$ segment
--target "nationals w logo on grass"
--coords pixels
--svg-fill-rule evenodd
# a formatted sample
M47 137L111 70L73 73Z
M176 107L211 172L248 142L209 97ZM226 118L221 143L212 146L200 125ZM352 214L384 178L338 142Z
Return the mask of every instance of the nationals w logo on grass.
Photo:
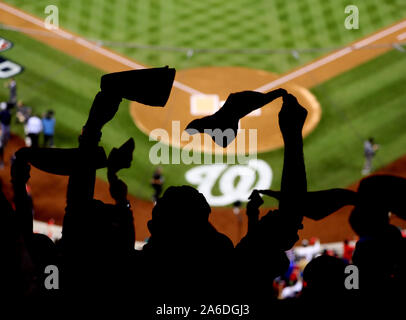
M0 79L5 79L13 77L23 71L23 67L14 62L11 61L1 56L0 57Z
M250 159L246 165L241 165L228 166L223 163L197 166L186 172L185 177L190 184L196 185L199 191L203 194L210 205L217 206L225 206L233 203L237 201L247 202L251 192L255 189L269 189L271 185L273 177L273 173L271 167L264 161L260 159ZM217 185L219 190L215 191Z
M0 56L0 79L5 79L13 77L23 71L23 67L15 62L11 61L6 58L2 56ZM6 50L10 49L13 45L12 41L7 40L4 38L0 37L0 52L6 51Z
M6 50L10 49L13 45L13 43L1 37L0 38L0 52L6 51Z

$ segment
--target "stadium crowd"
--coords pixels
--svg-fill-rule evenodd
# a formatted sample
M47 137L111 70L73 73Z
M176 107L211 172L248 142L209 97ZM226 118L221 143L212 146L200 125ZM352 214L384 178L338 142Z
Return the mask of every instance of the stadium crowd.
M219 304L248 305L251 318L261 319L278 308L292 311L291 306L319 308L321 304L337 312L343 306L368 304L370 308L377 306L370 302L394 303L405 286L406 266L405 241L399 229L389 223L389 212L406 219L406 206L403 196L406 190L406 180L395 176L377 175L364 178L356 192L342 189L308 192L303 150L302 129L308 113L293 96L281 88L266 94L248 91L232 94L227 107L188 126L200 130L214 128L231 128L246 114L278 98L284 99L279 116L279 127L284 140L284 159L280 191L270 190L253 190L246 207L248 231L235 247L226 235L218 232L208 221L211 209L203 195L191 186L171 186L157 199L148 226L151 236L142 250L134 250L135 232L132 210L127 199L127 184L117 176L120 170L131 166L135 145L131 138L120 147L113 149L107 157L100 145L103 126L113 119L123 97L153 106L164 106L169 96L175 73L173 69L157 68L109 74L102 77L100 92L96 95L76 148L69 149L47 148L22 148L14 154L10 171L14 194L11 204L0 191L0 210L4 227L0 237L5 246L2 263L5 268L1 281L3 290L10 297L44 298L78 302L91 298L97 300L100 310L103 301L109 301L109 306L131 300L132 313L145 315L144 320L156 314L157 305L186 305ZM323 219L345 205L353 205L349 223L359 238L354 249L348 246L343 259L326 252L304 264L300 261L292 264L286 254L298 240L304 216L316 220ZM69 177L65 214L61 239L55 243L46 236L33 233L33 205L26 188L32 166L51 174L61 174ZM93 198L96 169L107 168L111 195L115 202L109 205ZM359 269L359 287L347 289L345 268L350 262ZM263 202L262 196L270 196L279 200L279 207L259 219L259 209ZM58 271L58 278L48 270L50 265ZM137 157L148 156L135 153Z

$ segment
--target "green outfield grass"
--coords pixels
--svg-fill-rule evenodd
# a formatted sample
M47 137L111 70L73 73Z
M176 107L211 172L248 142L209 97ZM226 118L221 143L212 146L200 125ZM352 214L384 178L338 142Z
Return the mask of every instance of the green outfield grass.
M406 149L406 92L403 87L406 81L406 55L394 50L312 89L321 104L323 112L320 124L305 140L305 156L308 174L309 188L313 190L334 187L345 187L360 178L363 161L363 139L373 135L381 146L375 162L377 167L387 164L404 154ZM2 36L14 42L14 48L1 54L25 66L25 71L17 76L19 97L39 113L49 109L55 109L57 118L56 141L57 147L73 147L77 145L77 137L86 119L93 97L97 93L101 71L96 69L17 32L0 32ZM108 153L113 146L118 146L131 136L136 140L136 149L132 168L122 172L132 194L142 198L149 198L152 192L149 183L154 168L148 161L149 150L153 143L135 126L128 112L128 102L123 102L117 115L103 130L103 143ZM266 160L272 167L274 174L272 188L279 189L283 157L283 149L272 152L260 154L259 158ZM184 174L191 166L179 165L165 165L164 170L166 186L185 183ZM0 99L4 101L7 97L7 90L3 88L4 79L0 83ZM15 125L12 130L22 135L22 128ZM105 173L102 169L99 174L105 180Z
M300 54L299 61L288 53L258 54L231 54L197 53L188 59L185 51L177 52L159 51L148 49L139 49L116 46L111 48L150 66L158 66L166 64L182 69L200 66L242 66L282 73L328 52L333 48L347 44L401 19L406 17L406 2L401 0L236 0L71 0L7 0L5 1L42 18L46 17L44 10L48 4L58 5L60 17L60 26L89 38L135 44L181 48L272 49L326 49ZM344 28L345 13L344 8L350 4L358 6L360 17L360 30L348 30Z
M363 139L373 136L380 147L374 161L375 167L381 167L393 161L406 153L406 92L404 88L406 81L406 75L403 71L406 67L406 57L405 53L394 50L320 85L312 89L321 104L323 113L321 122L316 129L305 141L305 152L310 188L326 188L335 185L341 187L348 185L360 177L360 171L363 160Z

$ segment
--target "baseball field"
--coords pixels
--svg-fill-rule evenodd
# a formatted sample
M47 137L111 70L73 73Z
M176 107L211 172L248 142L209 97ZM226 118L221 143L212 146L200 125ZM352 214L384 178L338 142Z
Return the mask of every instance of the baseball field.
M308 128L305 133L304 148L309 190L351 186L362 178L363 157L363 141L372 136L381 147L374 160L374 169L386 167L403 156L406 149L406 46L406 3L401 0L384 0L324 1L320 0L283 1L213 0L208 1L154 0L149 1L65 0L52 1L59 11L59 30L47 30L41 23L47 16L44 10L50 3L45 0L10 0L0 2L0 37L13 43L13 47L0 55L21 65L24 69L16 78L18 85L18 97L40 114L49 109L54 109L56 117L55 145L60 148L77 146L77 137L86 120L91 103L99 88L100 76L104 73L136 68L168 65L177 69L176 82L167 106L161 111L123 101L116 117L103 130L102 144L108 152L133 137L136 144L133 167L119 174L127 183L132 196L149 210L152 193L150 182L155 166L148 155L157 141L150 141L149 134L154 128L169 128L172 121L180 121L181 129L187 121L196 117L189 102L192 96L212 95L223 102L229 93L242 90L267 91L277 86L300 95L299 101L309 110ZM243 129L258 129L258 160L266 164L271 174L270 188L279 189L283 160L283 153L276 116L281 102L276 102L241 123ZM203 164L162 164L165 186L187 184L203 187L188 180L188 172ZM228 165L220 171L208 192L214 206L229 207L234 200L221 185L221 179L233 165ZM343 9L350 4L359 8L359 29L346 30L344 22L347 15ZM217 228L231 232L226 224L236 225L229 209L219 209L222 216ZM2 85L8 79L1 79L0 101L8 100L8 91ZM254 179L246 191L261 181L261 172L255 172ZM24 134L22 126L13 125L13 133L22 138ZM209 114L217 109L210 104L197 107ZM238 189L240 177L236 176L229 189ZM141 226L149 216L146 212L137 220ZM106 172L101 169L98 174L101 181L106 180ZM271 207L277 204L270 199L265 199L265 205ZM137 238L141 239L147 235L142 230Z

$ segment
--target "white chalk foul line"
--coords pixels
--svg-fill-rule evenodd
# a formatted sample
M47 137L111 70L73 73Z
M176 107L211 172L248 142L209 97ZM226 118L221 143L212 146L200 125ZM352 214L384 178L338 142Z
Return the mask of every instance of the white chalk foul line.
M393 26L379 32L369 37L354 44L353 47L356 49L358 49L382 38L398 31L406 27L406 21L403 21Z
M53 29L49 30L45 28L45 25L43 21L28 14L22 11L9 6L4 3L0 2L0 9L1 9L32 23L38 26L56 34L66 39L75 41L76 43L85 47L90 50L94 51L100 54L124 65L130 68L137 69L145 69L146 67L135 62L111 51L104 48L83 38L62 30L60 29ZM178 81L174 81L174 87L175 87L192 95L195 94L203 94L203 93L184 84Z
M300 76L316 69L339 58L348 54L353 51L353 48L358 49L363 47L382 38L398 31L406 27L406 20L399 23L362 40L352 45L331 54L299 69L277 79L254 90L260 92L265 92L275 87L283 84Z
M285 83L311 71L316 69L345 55L353 50L349 48L345 48L315 62L305 66L295 71L273 81L254 90L260 92L265 92L275 87Z
M404 33L403 33L397 36L397 39L401 41L406 39L406 32Z

